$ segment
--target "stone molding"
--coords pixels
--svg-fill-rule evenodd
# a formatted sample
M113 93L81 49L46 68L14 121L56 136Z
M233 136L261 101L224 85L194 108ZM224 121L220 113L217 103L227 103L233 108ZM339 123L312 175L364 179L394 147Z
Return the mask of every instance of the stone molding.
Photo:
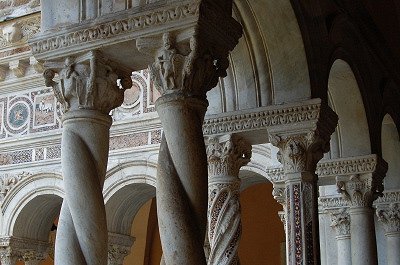
M44 75L46 86L51 87L58 101L63 107L64 112L71 110L87 109L100 111L104 114L108 115L111 110L121 105L124 97L124 90L132 87L132 81L130 72L126 70L121 71L113 65L115 64L108 60L98 51L91 51L81 56L75 57L67 57L64 61L54 62L46 62ZM60 82L54 81L55 73L59 73ZM121 89L117 84L117 79L121 79Z
M232 133L246 131L251 131L270 128L277 126L295 126L301 123L316 123L319 117L319 112L321 108L321 100L317 98L309 100L295 103L290 103L282 105L273 105L259 108L255 110L248 111L244 110L207 116L203 126L204 135L215 135Z
M241 167L249 163L251 158L252 152L252 148L250 144L243 138L237 135L228 135L224 137L214 138L208 138L208 144L206 149L208 162L208 166L209 178L216 176L227 176L238 177L239 171Z
M331 196L327 197L319 197L318 202L319 202L319 206L323 208L325 210L339 209L345 207L349 207L349 201L344 198L345 197L339 196Z
M50 32L41 34L31 40L30 44L33 53L37 58L48 57L55 57L69 53L78 47L81 49L92 50L94 46L98 47L106 45L106 43L114 43L121 39L130 39L135 36L139 36L145 34L148 28L153 28L157 26L164 28L171 24L181 23L186 24L196 19L199 13L199 7L200 1L177 1L166 6L154 11L146 11L132 16L130 11L125 13L125 18L111 21L103 21L94 26L91 21L79 25L78 31L75 25L58 33ZM120 17L124 16L121 12Z

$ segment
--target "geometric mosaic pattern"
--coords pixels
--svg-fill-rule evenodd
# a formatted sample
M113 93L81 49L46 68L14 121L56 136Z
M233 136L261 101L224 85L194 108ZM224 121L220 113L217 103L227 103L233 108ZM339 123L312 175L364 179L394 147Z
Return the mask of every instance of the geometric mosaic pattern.
M0 95L0 142L7 138L24 135L29 135L46 131L52 131L61 129L61 109L55 98L51 88L44 87L37 90L1 97ZM118 108L112 111L113 121L130 119L142 113L151 112L155 112L154 103L159 96L158 91L155 91L154 87L150 81L148 70L143 70L138 72L134 72L132 76L133 84L132 88L125 91L124 103Z

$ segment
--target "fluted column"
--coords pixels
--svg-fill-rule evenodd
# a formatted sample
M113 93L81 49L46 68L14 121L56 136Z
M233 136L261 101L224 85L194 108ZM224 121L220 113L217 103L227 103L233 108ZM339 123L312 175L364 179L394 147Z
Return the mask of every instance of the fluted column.
M180 33L170 32L165 33L161 36L139 39L137 45L140 51L151 55L155 58L155 62L149 66L152 79L161 96L156 102L156 106L163 128L163 135L159 153L157 180L157 201L158 219L164 260L166 265L184 264L199 265L207 264L203 248L206 231L208 193L207 195L207 158L202 129L203 120L208 106L206 95L207 91L216 86L220 76L226 76L226 70L229 64L228 57L229 52L235 47L241 35L241 27L232 17L232 0L216 1L200 0L199 18L189 30Z
M386 201L386 203L379 203L377 206L376 213L380 222L382 222L385 230L386 244L386 253L387 265L391 265L400 264L400 199L400 192L397 191L385 193L382 199L380 198L377 200Z
M123 265L123 260L124 262L125 257L129 255L135 239L130 236L126 235L117 234L113 233L109 233L108 245L108 265Z
M82 55L66 58L61 61L45 63L46 70L44 74L46 85L52 88L57 99L62 106L64 113L62 119L63 125L61 159L62 171L65 193L65 197L62 205L57 232L55 251L55 264L59 265L68 264L84 265L88 264L99 265L106 265L108 252L106 215L102 192L107 164L109 145L109 131L112 121L109 113L112 109L121 105L123 101L124 89L131 86L130 72L121 74L114 64L97 51L92 51ZM59 77L59 82L52 80L57 72ZM122 89L117 84L117 79L121 79Z
M250 162L251 154L251 145L243 138L237 135L228 135L218 138L209 139L207 148L208 168L208 185L209 193L208 216L208 235L210 246L210 252L208 262L209 265L234 265L239 264L238 249L241 234L240 193L240 185L239 172L240 168Z
M372 207L372 203L380 195L382 195L383 187L383 179L387 170L387 163L377 157L376 157L373 163L370 164L371 173L356 174L349 176L337 177L337 184L338 192L342 194L343 198L347 200L350 206L349 211L351 222L350 228L351 234L351 242L352 264L355 265L378 265L377 252L374 219L374 211Z
M288 265L301 264L320 264L319 241L318 206L318 191L317 182L318 178L315 174L316 165L323 156L329 149L330 136L334 131L337 124L337 116L325 103L320 103L316 114L311 122L302 122L301 118L297 124L290 126L285 125L277 126L273 126L268 129L270 141L273 145L279 148L278 159L283 165L285 175L286 215L286 243L287 247L286 252Z

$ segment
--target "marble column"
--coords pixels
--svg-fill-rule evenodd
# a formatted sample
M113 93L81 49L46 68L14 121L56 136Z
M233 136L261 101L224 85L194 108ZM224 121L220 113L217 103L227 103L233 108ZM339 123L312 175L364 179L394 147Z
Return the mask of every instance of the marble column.
M337 264L340 265L352 265L351 256L351 247L350 224L350 216L347 208L341 208L343 209L327 210L331 218L331 227L335 230L336 234L337 246L337 257L338 255Z
M337 116L328 106L323 103L319 103L313 119L306 122L310 117L300 119L297 124L290 126L285 124L274 126L268 129L270 141L273 145L279 148L278 159L283 165L285 175L284 186L285 184L286 206L286 259L288 265L301 264L320 264L319 237L318 210L318 189L317 182L318 178L315 173L317 163L329 149L330 136L334 131L338 120Z
M55 251L55 264L59 265L68 264L84 265L89 264L96 265L107 264L108 245L107 241L108 235L102 190L105 178L109 148L109 132L112 120L109 114L111 110L121 105L123 101L124 88L129 88L132 84L130 73L119 71L114 64L97 51L92 51L79 56L68 57L61 61L44 62L46 68L44 75L46 86L52 87L55 95L62 107L64 113L62 117L63 126L61 156L62 173L64 182L65 196L61 209L57 233ZM57 72L59 77L59 82L53 80ZM121 79L122 88L117 85L117 79Z
M351 238L352 265L374 265L378 264L377 253L374 218L374 211L372 207L372 203L380 195L382 195L383 187L383 179L387 170L387 162L377 158L372 165L372 173L355 174L350 176L337 177L337 185L338 191L348 202L350 207L348 212L349 212L351 222L350 226Z
M124 262L125 257L129 255L135 239L128 235L124 235L112 233L109 233L108 244L109 244L108 249L108 265L123 265L123 260Z
M242 33L240 25L232 17L232 6L224 3L232 3L232 0L216 1L202 0L201 5L199 19L193 27L183 32L167 32L160 36L139 39L136 43L139 51L151 55L155 58L155 62L149 66L151 76L155 86L160 92L161 96L156 103L156 109L159 115L163 128L163 134L159 154L157 180L157 200L158 220L164 260L166 265L184 264L199 265L207 264L203 247L206 232L208 191L207 174L207 158L203 135L202 126L208 103L205 93L217 85L219 77L226 76L226 70L229 65L228 54L236 45Z
M209 190L208 219L208 235L210 246L210 252L208 262L209 265L234 265L239 264L238 249L241 232L240 195L240 185L239 172L240 168L250 162L252 147L245 139L237 135L228 135L217 138L208 139L207 153L208 163L208 186Z
M377 214L379 220L383 223L385 231L386 243L386 253L387 265L395 265L400 264L400 202L395 202L397 203L392 203L384 205L377 206L376 214Z

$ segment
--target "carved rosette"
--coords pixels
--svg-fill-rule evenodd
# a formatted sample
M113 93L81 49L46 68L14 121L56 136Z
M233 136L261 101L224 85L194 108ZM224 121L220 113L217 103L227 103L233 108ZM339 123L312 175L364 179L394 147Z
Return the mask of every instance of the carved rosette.
M63 107L64 112L83 109L90 110L96 110L104 114L108 114L113 109L119 106L123 103L124 91L132 86L132 81L128 70L117 68L113 62L108 60L98 51L91 51L81 56L73 57L68 57L64 60L60 62L45 62L46 69L43 74L46 86L52 88L57 99ZM59 82L53 81L57 72L59 77ZM120 80L121 88L116 82Z
M396 203L392 203L388 205L381 205L377 206L376 215L377 213L378 218L383 224L385 229L386 235L391 235L395 234L398 236L400 233L400 203L398 202Z
M240 168L250 162L251 154L251 145L244 139L236 135L230 135L227 137L222 137L218 139L210 139L207 149L209 176L209 202L208 225L208 237L210 246L210 250L208 264L218 265L221 264L239 264L239 259L237 253L241 232L240 201L239 202L240 190L240 180L238 176Z
M330 214L331 221L331 225L330 226L335 229L337 239L347 237L351 236L350 235L350 216L346 208L342 208L344 209L334 210L328 211Z

